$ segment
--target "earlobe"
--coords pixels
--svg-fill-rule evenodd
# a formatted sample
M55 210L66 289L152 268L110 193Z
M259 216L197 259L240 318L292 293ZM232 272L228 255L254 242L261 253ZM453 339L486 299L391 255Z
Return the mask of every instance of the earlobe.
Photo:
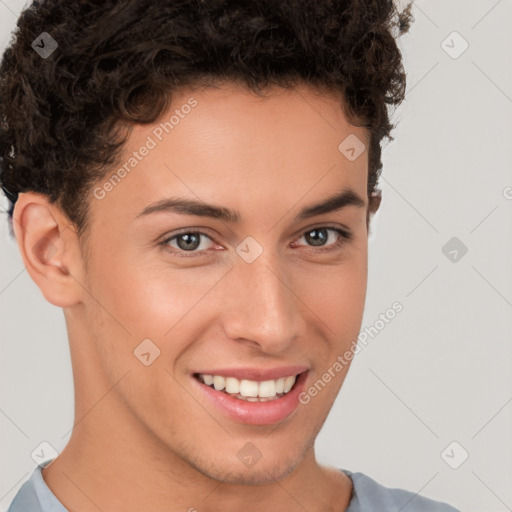
M72 275L73 270L80 274L81 264L81 257L75 232L72 226L56 205L50 204L46 196L31 192L27 192L19 195L13 212L15 237L26 269L47 300L54 305L61 307L68 307L80 301L80 292L76 280Z

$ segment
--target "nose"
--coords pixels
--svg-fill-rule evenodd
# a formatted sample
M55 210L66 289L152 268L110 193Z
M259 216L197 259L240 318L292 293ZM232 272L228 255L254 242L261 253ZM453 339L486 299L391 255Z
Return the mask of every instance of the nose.
M250 263L243 261L237 261L224 283L223 295L225 307L223 313L223 324L226 335L231 339L257 346L260 351L270 354L284 353L287 349L303 331L305 323L300 310L301 303L293 289L293 285L290 281L290 276L276 258L263 256Z

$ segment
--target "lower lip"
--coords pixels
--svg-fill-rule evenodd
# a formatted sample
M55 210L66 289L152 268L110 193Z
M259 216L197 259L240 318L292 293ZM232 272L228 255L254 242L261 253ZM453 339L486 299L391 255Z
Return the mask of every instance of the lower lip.
M192 377L206 398L230 418L238 422L253 425L267 425L277 423L288 417L292 412L296 410L299 404L298 398L304 387L308 372L307 371L302 373L298 376L294 386L287 394L280 398L269 401L261 402L251 402L235 398L221 391L218 391L203 383L196 378Z

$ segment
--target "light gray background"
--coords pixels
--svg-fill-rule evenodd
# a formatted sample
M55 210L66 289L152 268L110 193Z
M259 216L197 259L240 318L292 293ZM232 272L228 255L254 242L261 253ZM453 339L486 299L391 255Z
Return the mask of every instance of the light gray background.
M404 309L358 353L335 405L317 441L318 459L324 463L366 473L384 485L405 488L435 499L446 501L467 512L512 511L512 198L512 155L512 0L418 0L413 10L416 20L409 34L400 41L408 74L408 98L393 118L399 123L392 142L384 148L383 203L373 226L370 248L368 297L362 329L371 325L397 300ZM62 311L46 302L25 270L3 214L0 224L1 384L0 409L0 509L4 512L19 487L36 465L29 455L40 442L46 440L60 450L66 445L73 420L72 374ZM0 0L0 45L5 48L23 1ZM454 236L468 247L468 253L454 263L440 250ZM453 440L459 444L448 458L453 465L465 449L470 457L457 469L451 469L440 454ZM456 30L470 45L456 60L443 47L454 55L462 49L463 40L451 33Z

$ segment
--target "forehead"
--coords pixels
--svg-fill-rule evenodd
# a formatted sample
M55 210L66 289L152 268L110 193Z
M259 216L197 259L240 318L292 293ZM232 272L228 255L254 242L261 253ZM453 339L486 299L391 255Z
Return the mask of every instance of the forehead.
M279 205L288 210L303 197L306 203L344 188L350 188L365 196L368 168L367 150L355 159L348 158L342 150L345 140L358 142L358 152L367 144L367 130L352 125L345 117L339 98L302 85L294 89L273 89L261 97L241 86L227 84L217 88L185 89L173 94L171 107L153 124L135 126L124 148L121 163L98 184L102 191L97 197L103 196L92 209L98 212L110 208L125 212L133 217L151 202L171 196L187 197L222 204L230 203L231 208L243 211L244 207L267 208L272 204L272 215L279 215Z

